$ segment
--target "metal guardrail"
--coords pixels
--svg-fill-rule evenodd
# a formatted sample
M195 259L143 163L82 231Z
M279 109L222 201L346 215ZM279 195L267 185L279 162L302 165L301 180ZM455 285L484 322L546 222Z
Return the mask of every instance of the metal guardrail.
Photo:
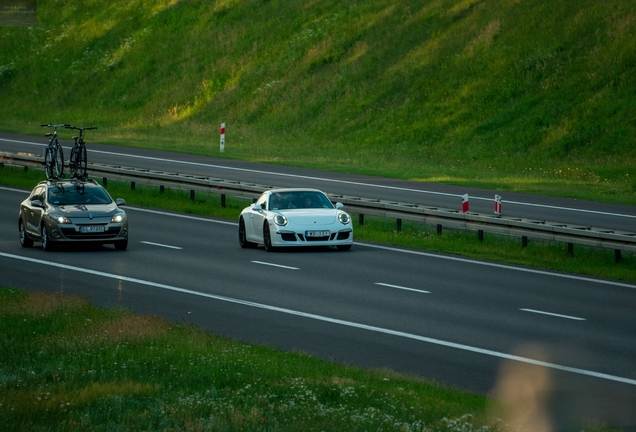
M398 220L398 225L403 220L415 221L430 225L436 225L440 233L442 227L456 228L477 231L482 239L484 232L511 235L521 237L525 245L528 238L567 243L571 254L573 244L616 250L616 261L620 260L620 251L636 252L636 233L611 229L516 217L468 212L464 213L459 210L392 201L358 197L327 193L331 200L343 203L347 211L354 214L381 216ZM220 179L211 177L96 163L88 163L88 171L95 177L166 187L253 199L258 197L262 192L276 186ZM28 167L42 167L42 157L28 154L0 152L0 164L5 164Z

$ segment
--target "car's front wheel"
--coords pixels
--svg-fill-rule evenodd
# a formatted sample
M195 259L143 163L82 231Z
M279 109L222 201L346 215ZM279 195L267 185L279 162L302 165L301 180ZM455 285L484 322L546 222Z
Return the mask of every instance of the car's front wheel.
M263 226L263 240L265 249L269 252L273 252L276 248L272 246L270 228L268 222L266 221Z
M26 232L26 230L23 222L20 219L19 224L19 230L20 240L21 246L25 248L29 248L33 246L33 240L29 238Z
M44 251L49 252L54 250L55 248L54 243L51 241L47 231L46 226L42 226L42 246Z
M243 248L253 248L257 246L257 244L252 242L248 242L246 235L246 229L245 225L244 218L241 216L239 220L239 228L238 232L239 238L239 243L242 249Z

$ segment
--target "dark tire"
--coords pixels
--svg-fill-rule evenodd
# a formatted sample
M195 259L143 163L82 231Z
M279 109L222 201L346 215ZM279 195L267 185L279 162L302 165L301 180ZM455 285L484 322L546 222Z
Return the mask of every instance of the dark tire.
M44 251L49 252L54 250L55 248L54 242L51 241L47 231L46 226L42 226L42 246Z
M29 248L33 246L34 243L32 239L29 238L23 223L21 219L19 222L19 228L20 240L21 246L25 248Z
M276 248L272 246L271 239L271 234L268 222L266 221L265 220L263 227L263 238L264 246L267 252L273 252Z
M243 248L253 248L257 246L257 244L252 242L249 242L246 237L246 232L244 218L240 216L239 223L239 231L238 229L239 243L242 249Z
M45 172L47 179L51 179L53 176L53 155L52 151L53 150L47 149L44 160Z
M78 172L78 161L79 157L78 153L78 149L77 147L73 147L69 158L69 171L71 178L77 178Z
M337 245L337 249L340 251L347 251L351 249L352 245L348 244L350 245Z
M84 179L86 178L87 168L87 154L86 147L82 147L79 152L79 154L77 174L79 178Z
M128 245L128 240L122 240L114 243L114 246L116 250L121 251L126 250Z
M63 178L64 172L64 159L62 147L58 146L53 152L53 159L52 170L55 176L55 178L59 179Z

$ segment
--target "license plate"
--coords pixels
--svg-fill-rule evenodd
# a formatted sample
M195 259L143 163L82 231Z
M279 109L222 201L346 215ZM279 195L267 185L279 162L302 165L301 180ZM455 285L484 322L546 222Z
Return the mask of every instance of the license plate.
M102 225L95 225L93 226L81 226L80 228L80 232L85 233L100 233L105 232L104 226Z
M305 234L306 237L327 237L330 235L330 231L306 231Z

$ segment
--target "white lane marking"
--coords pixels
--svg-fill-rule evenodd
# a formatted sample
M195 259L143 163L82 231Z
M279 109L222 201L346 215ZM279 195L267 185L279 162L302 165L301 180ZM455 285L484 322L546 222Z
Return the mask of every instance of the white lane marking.
M547 315L556 317L569 319L574 320L584 321L587 319L576 317L570 316L553 313L541 311L530 309L521 308L520 310L522 311L539 314Z
M345 326L419 341L432 344L504 359L512 360L576 374L608 380L636 386L636 379L626 378L598 372L556 364L471 346L383 328L294 310L223 296L195 291L187 289L119 275L78 267L0 252L0 256L11 259L19 260L103 277L157 288L246 306L315 320Z
M168 245L157 243L145 241L140 241L140 243L156 246L167 248L174 249L182 250L184 248L180 247L179 247Z
M523 272L562 278L602 284L628 288L636 289L636 285L599 279L587 278L582 276L578 276L531 269L511 266L509 265L474 260L466 258L438 255L431 253L412 250L403 249L387 246L355 242L355 246L363 246L390 251L417 255L441 259L492 267Z
M293 270L298 270L300 269L296 267L284 266L286 265L281 265L270 263L259 261L250 261L253 263L257 264L270 266L288 269Z
M117 156L149 160L182 164L186 165L199 166L221 169L254 173L285 177L298 178L317 181L346 184L392 190L421 193L424 194L459 197L463 194L455 194L391 186L325 178L258 170L195 162L182 161L162 158L118 153L106 151L90 150L93 153L98 153ZM630 215L572 208L520 202L514 201L504 201L505 203L518 205L569 211L595 214L620 217L632 218L636 219L636 215ZM42 146L46 146L47 144L29 142L5 139L0 138L0 141L4 141L28 144ZM494 201L494 199L485 197L471 196L470 199L489 201Z
M375 285L383 286L393 288L410 291L422 293L430 293L430 291L415 289L401 286L377 282Z
M18 189L11 188L5 187L1 187L0 185L0 190L4 190L14 192L28 193L26 194L30 193L30 191Z
M563 278L615 286L636 289L636 285L604 280L588 278L580 276L571 275L511 266L509 265L480 261L464 258L441 255L426 252L402 249L394 247L355 242L353 243L357 246L361 246L373 248L395 252L411 254L472 264L481 265L510 270ZM179 214L169 213L132 207L127 207L133 210L135 210L168 216L191 219L208 222L237 226L237 223L203 218Z

